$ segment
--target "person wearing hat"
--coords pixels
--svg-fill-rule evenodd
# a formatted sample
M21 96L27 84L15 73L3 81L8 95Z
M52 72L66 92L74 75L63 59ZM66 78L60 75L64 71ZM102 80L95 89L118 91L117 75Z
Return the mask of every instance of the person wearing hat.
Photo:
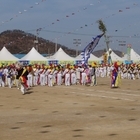
M3 67L0 66L0 87L4 87L5 85L5 79L3 78L5 78L4 74L3 70L4 71Z
M96 86L97 85L96 74L96 63L92 63L92 66L90 70L91 79L91 83L90 86Z
M76 84L76 72L74 68L74 66L71 66L70 74L71 84L74 85Z
M85 86L87 82L87 73L86 75L87 68L83 66L83 68L81 70L81 85L84 85Z
M51 66L48 70L48 86L51 87L52 87L54 83L53 84L54 80L53 82L54 78L53 80L54 76L53 74L54 72L54 68L52 67Z
M62 69L60 65L58 68L57 79L56 77L56 82L58 86L62 85Z
M70 65L68 64L63 73L64 78L64 82L65 86L70 86Z
M46 73L45 65L43 63L39 72L39 83L41 86L45 86L45 71Z
M28 65L27 69L28 73L27 78L28 76L28 82L27 80L28 86L28 87L32 87L33 85L34 72L33 69L32 65Z
M34 86L36 86L40 84L39 81L40 83L40 79L39 74L41 67L40 69L40 65L35 65L33 69L34 74L34 78L33 82Z
M13 66L9 66L8 69L7 76L6 74L7 78L7 83L9 88L12 88L14 81L14 77L15 79L14 74L15 74Z
M82 66L79 65L75 66L76 78L76 84L81 84L81 80L80 82L81 78L81 67Z
M22 66L24 65L21 63L19 63L16 65L17 71L16 79L18 80L18 87L20 84L20 89L23 94L25 94L28 88L27 82L28 78L27 79L28 72L27 68Z
M3 80L5 84L3 85L7 86L8 85L8 81L7 83L8 79L7 81L8 70L8 67L10 66L6 65L3 65Z
M111 81L111 87L114 88L118 88L120 83L120 75L119 71L120 67L119 69L119 64L116 62L114 62L113 66L111 68L112 72Z

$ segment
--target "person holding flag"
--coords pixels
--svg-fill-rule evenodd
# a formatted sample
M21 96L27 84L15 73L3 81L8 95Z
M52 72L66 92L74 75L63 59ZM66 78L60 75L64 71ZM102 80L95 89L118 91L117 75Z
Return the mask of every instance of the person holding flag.
M84 49L81 53L82 59L82 65L83 65L87 66L88 64L88 60L90 57L90 55L98 44L100 39L104 34L104 33L100 35L95 36L97 37L95 38L93 38L93 39Z
M27 82L28 78L27 76L29 73L26 67L23 66L23 64L18 62L19 63L16 63L17 74L16 77L17 78L19 83L20 83L20 89L23 95L24 94L25 94L28 88Z
M120 69L118 62L114 62L113 66L111 68L112 73L111 78L111 88L118 88L120 83L120 71L119 73Z
M106 32L107 30L105 25L102 20L98 20L97 23L98 21L98 27L100 31L102 31L106 41L107 50L109 54L108 59L108 64L111 65L112 65L111 70L112 70L111 81L111 88L118 87L120 82L120 78L119 67L118 63L116 61L113 65L112 62L113 64L111 57L111 53L112 51L109 47L109 43L108 36L106 36Z
M96 86L97 84L96 71L96 63L94 61L91 66L90 74L91 76L91 82L90 86Z

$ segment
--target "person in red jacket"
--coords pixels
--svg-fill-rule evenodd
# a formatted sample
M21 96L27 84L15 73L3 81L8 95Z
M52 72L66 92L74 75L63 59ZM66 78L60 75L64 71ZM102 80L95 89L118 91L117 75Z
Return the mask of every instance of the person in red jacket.
M112 72L111 81L111 87L113 88L117 88L119 86L120 78L119 70L120 70L119 64L116 62L114 62L114 64L111 68Z

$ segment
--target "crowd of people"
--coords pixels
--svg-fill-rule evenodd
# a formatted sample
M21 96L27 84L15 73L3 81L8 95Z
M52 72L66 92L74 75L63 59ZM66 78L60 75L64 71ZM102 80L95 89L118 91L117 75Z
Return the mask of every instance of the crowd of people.
M84 86L85 85L96 86L97 84L97 77L109 77L111 80L111 87L118 87L119 85L119 80L122 79L130 79L134 80L136 79L140 79L140 64L131 64L127 65L123 64L118 64L118 62L116 62L110 65L106 65L102 64L98 65L94 62L90 65L69 65L71 64L63 65L56 65L52 64L48 65L43 64L39 65L36 64L32 65L23 65L22 63L18 62L11 65L7 65L3 66L0 67L0 87L10 87L8 88L16 87L16 88L21 90L22 94L25 94L30 87L41 85L39 86L47 86L52 87L55 85L61 86L62 85L68 86L72 85L76 85L79 84Z

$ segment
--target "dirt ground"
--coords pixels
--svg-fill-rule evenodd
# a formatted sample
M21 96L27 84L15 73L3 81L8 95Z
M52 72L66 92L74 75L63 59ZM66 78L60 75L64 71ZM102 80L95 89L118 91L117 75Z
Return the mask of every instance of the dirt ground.
M0 140L140 140L140 80L122 80L121 86L120 88L112 89L110 87L110 78L98 78L98 85L93 87L87 86L78 85L72 86L56 86L52 87L44 86L39 86L31 88L26 95L22 95L19 89L14 88L10 89L8 87L0 88Z

